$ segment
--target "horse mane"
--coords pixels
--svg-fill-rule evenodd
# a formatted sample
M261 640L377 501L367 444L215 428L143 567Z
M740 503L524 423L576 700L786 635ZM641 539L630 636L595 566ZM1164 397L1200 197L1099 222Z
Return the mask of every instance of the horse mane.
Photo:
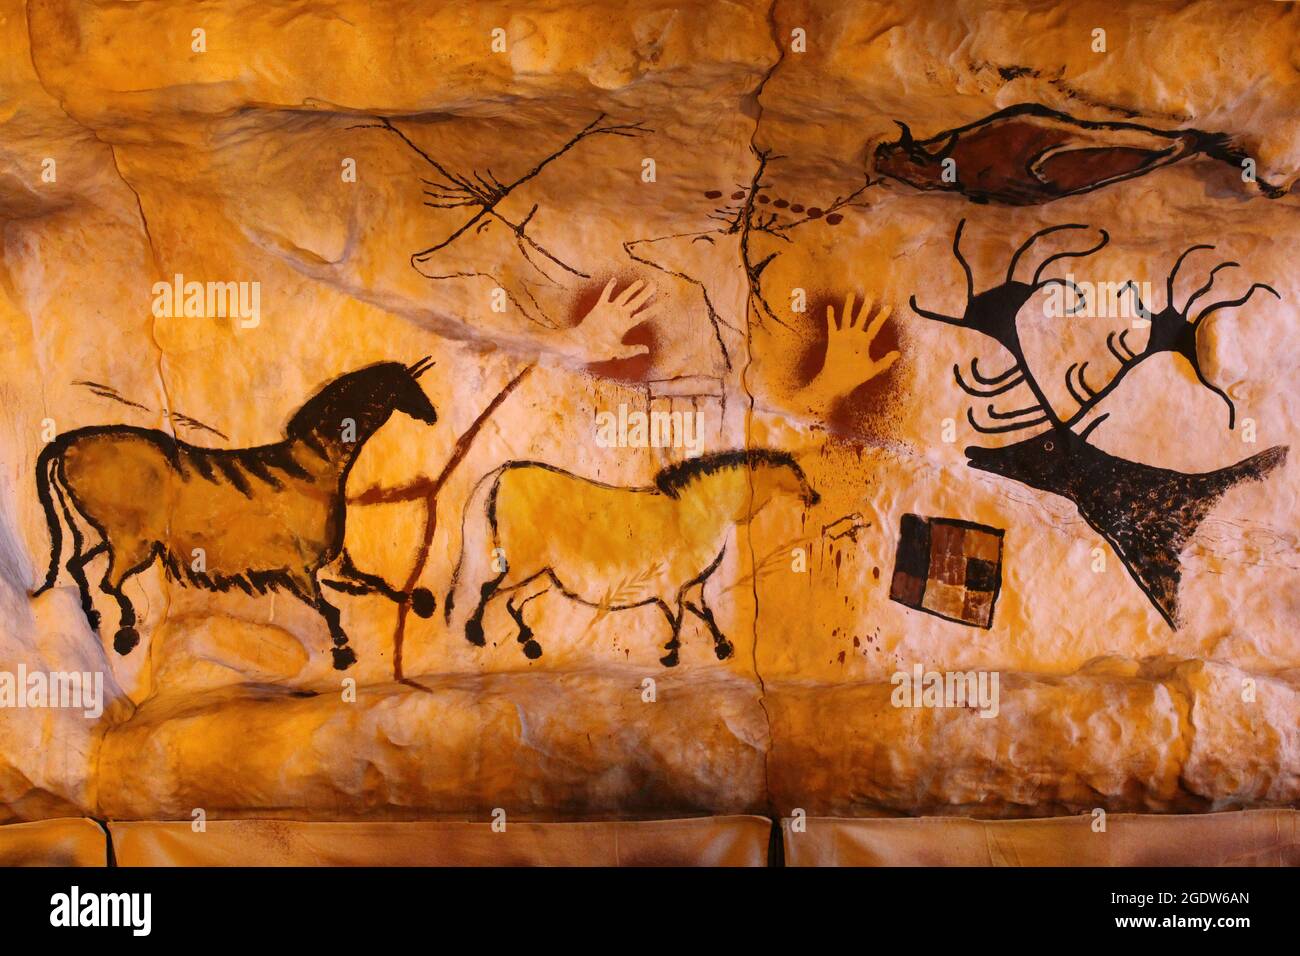
M401 380L397 376L409 376L409 370L400 362L382 362L344 374L327 383L292 415L285 429L286 438L311 440L313 431L324 422L332 423L346 417L359 420L366 410L378 410L387 397L385 383Z
M792 455L784 451L765 449L742 449L707 455L674 463L663 468L657 473L654 482L659 491L671 498L677 498L681 490L695 479L729 469L758 466L791 468L802 481L805 474Z

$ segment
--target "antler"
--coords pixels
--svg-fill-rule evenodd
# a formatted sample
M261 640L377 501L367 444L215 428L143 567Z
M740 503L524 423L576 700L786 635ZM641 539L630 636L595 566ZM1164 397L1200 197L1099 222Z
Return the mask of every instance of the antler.
M971 359L971 376L981 385L995 386L990 389L981 389L967 384L962 377L960 366L954 363L953 373L958 385L968 394L977 397L993 397L1004 393L1024 382L1024 371L1018 361L1004 372L991 378L984 378L977 370L977 359Z
M1126 329L1117 333L1111 330L1106 339L1108 349L1121 364L1109 381L1099 389L1092 388L1083 376L1089 362L1073 363L1066 372L1066 384L1072 396L1079 404L1075 412L1063 422L1066 428L1070 428L1082 421L1093 409L1115 390L1126 375L1154 353L1145 350L1135 354L1125 342ZM1077 383L1086 394L1080 394L1071 376L1077 373ZM1100 420L1089 425L1089 432Z
M1021 255L1029 249L1038 239L1059 231L1071 229L1087 229L1091 227L1083 224L1070 223L1045 228L1031 235L1014 253L1008 268L1006 279L1008 283L1014 281L1014 273ZM1102 238L1100 243L1088 250L1077 252L1066 251L1049 256L1036 269L1031 284L1037 288L1042 271L1053 262L1063 258L1082 257L1094 254L1107 245L1109 241L1109 233L1104 229L1098 229Z
M973 408L967 407L967 417L969 422L976 431L985 434L995 434L1011 432L1052 422L1052 416L1040 405L1036 405L1006 413L997 413L991 402L987 407L987 414L993 419L1013 419L1036 412L1041 412L1040 416L1031 420L1014 421L1010 424L1001 426L990 426L982 425L975 420Z
M1190 365L1200 384L1220 397L1228 407L1230 429L1235 428L1236 410L1232 399L1205 375L1199 360L1199 333L1208 317L1219 310L1243 305L1259 289L1281 298L1275 289L1265 283L1254 283L1240 298L1212 303L1192 319L1187 318L1194 304L1210 291L1218 272L1241 265L1235 261L1224 261L1211 269L1205 283L1189 296L1181 309L1175 303L1175 280L1184 260L1195 251L1215 249L1211 244L1196 244L1183 251L1176 260L1166 282L1166 307L1156 314L1143 302L1134 280L1127 281L1119 293L1131 292L1139 315L1149 320L1151 327L1147 343L1139 353L1126 342L1127 329L1108 333L1106 339L1107 348L1119 363L1117 371L1103 388L1093 391L1081 377L1083 367L1079 368L1081 385L1088 395L1080 395L1071 378L1075 365L1067 373L1067 387L1080 406L1065 424L1069 426L1077 423L1110 394L1130 371L1143 361L1161 352L1174 352L1183 356Z
M1035 400L1035 404L1010 412L998 414L990 403L987 413L991 419L1009 421L1004 425L984 425L976 421L973 409L968 409L967 418L976 430L988 434L1013 431L1046 423L1061 424L1046 396L1028 367L1020 344L1016 320L1020 308L1038 291L1057 284L1074 292L1077 302L1065 314L1072 314L1086 307L1086 298L1082 290L1069 278L1042 279L1043 272L1051 263L1064 258L1092 255L1108 244L1110 235L1102 228L1099 242L1086 250L1059 252L1049 256L1038 265L1030 282L1019 282L1014 275L1022 257L1039 239L1059 231L1091 228L1082 224L1070 223L1047 227L1029 236L1013 253L1003 282L980 293L975 293L973 272L960 247L966 219L957 224L951 249L964 274L967 298L963 316L959 319L920 308L914 295L909 299L912 310L922 317L977 331L995 340L1009 352L1014 360L1009 368L991 377L982 376L974 359L970 369L974 384L965 380L960 365L954 365L953 372L956 382L965 393L977 398L990 398L1006 393L1023 384L1027 385ZM1067 383L1077 400L1080 396L1071 377ZM1079 383L1086 392L1093 391L1082 378Z

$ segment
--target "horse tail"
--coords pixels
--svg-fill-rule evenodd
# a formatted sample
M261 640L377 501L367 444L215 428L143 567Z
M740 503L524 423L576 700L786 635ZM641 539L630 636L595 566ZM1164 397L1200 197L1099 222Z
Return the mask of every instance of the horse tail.
M33 598L53 587L59 574L63 531L61 522L52 497L52 488L60 461L61 448L51 443L46 445L38 457L35 470L37 495L43 509L51 540L51 551L49 565L44 582L35 590L30 593Z
M456 620L462 620L478 596L475 585L482 582L484 575L477 573L482 569L478 566L484 558L490 557L487 538L491 531L491 522L488 512L495 500L500 478L509 465L505 464L486 474L475 483L467 499L462 518L460 551L443 606L445 622L451 624L453 611L459 605L462 613Z

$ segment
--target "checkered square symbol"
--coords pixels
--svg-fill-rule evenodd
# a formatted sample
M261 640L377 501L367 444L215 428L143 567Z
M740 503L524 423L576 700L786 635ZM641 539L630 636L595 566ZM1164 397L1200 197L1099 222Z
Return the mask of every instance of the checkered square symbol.
M985 628L991 627L995 605L1001 584L1003 530L957 519L904 514L900 523L900 534L889 598L899 603L958 623Z

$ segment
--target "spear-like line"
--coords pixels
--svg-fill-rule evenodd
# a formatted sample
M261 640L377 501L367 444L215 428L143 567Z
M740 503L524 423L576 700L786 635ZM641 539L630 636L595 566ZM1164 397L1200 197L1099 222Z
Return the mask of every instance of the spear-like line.
M413 268L421 272L418 265L488 217L495 218L514 233L526 260L550 279L533 261L521 244L526 243L530 249L571 274L583 278L591 278L588 274L562 261L528 236L525 230L528 220L516 224L497 211L498 204L518 187L536 177L544 169L589 136L605 134L630 137L653 131L638 123L600 126L608 114L601 113L598 117L573 136L567 142L513 182L503 186L489 171L491 183L478 176L480 187L470 179L453 174L417 145L385 116L378 123L360 124L350 128L374 128L388 130L396 135L453 186L429 184L449 191L447 198L451 198L457 190L464 193L467 201L448 204L425 203L438 208L450 208L461 205L479 205L478 211L443 240L428 248L412 254L410 260Z
M417 494L426 500L426 511L423 531L417 559L405 583L405 590L408 594L416 585L425 570L437 525L437 498L443 486L468 452L471 444L481 429L505 400L532 371L536 366L531 364L524 368L502 388L457 441L448 460L436 478L430 481L417 482L404 491L413 497ZM422 690L428 689L405 678L403 671L403 648L408 604L398 604L397 619L394 635L394 680ZM381 498L378 500L411 500L407 497L397 498Z

